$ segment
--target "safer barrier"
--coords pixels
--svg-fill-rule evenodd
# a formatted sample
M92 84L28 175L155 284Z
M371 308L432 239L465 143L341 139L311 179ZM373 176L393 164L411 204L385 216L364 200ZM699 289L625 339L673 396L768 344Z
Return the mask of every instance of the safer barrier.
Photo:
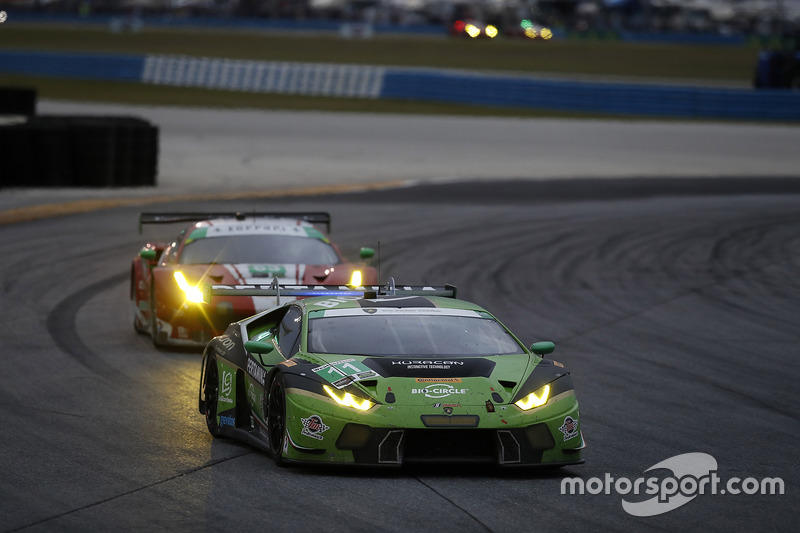
M517 107L610 114L688 118L744 119L777 121L800 120L800 93L788 91L757 91L749 89L719 89L670 85L561 81L529 78L445 73L407 70L387 72L383 82L382 98L433 100L492 106Z
M347 65L244 61L176 56L145 56L17 52L0 52L0 71L67 77L103 79L232 90L345 97L422 100L482 105L659 117L783 121L800 121L800 91L708 88L691 86L601 82L557 81L529 76L497 75L454 71Z

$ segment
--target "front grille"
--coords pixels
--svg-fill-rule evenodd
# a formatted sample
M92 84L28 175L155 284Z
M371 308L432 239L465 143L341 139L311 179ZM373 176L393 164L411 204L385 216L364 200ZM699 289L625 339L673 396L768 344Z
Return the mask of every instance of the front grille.
M458 461L473 460L496 462L497 458L497 439L495 430L461 429L426 429L424 430L406 430L406 435L403 458L404 462L454 460Z
M479 416L475 415L421 415L421 420L426 427L477 427L479 422Z

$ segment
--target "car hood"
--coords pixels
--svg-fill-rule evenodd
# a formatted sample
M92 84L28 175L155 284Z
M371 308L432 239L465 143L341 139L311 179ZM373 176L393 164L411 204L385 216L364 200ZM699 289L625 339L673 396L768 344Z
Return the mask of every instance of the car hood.
M532 356L525 354L481 357L456 357L426 358L353 356L332 355L314 356L316 365L312 369L315 374L336 388L355 387L382 403L423 406L435 403L466 405L485 405L487 401L497 404L509 403L518 389L535 366Z

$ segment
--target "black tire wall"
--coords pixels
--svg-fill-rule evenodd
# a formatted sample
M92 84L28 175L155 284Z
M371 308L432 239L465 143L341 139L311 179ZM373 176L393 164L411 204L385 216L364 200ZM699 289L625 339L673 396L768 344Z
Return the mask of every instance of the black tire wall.
M0 87L0 115L12 115L33 116L36 112L37 91L35 88L15 87Z
M0 125L0 187L128 187L156 185L158 154L158 128L141 118L121 116L34 116L24 122L11 122Z

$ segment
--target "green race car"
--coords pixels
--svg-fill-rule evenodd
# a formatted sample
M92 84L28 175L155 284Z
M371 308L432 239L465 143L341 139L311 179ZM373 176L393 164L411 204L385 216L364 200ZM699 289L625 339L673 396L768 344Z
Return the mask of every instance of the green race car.
M484 308L456 298L455 287L395 287L392 281L385 287L312 287L272 285L210 286L207 295L288 296L299 298L232 324L206 346L203 355L198 406L212 435L236 438L267 450L278 464L299 462L397 466L422 461L484 461L506 466L523 465L560 466L582 463L583 440L577 400L569 372L559 362L542 358L554 350L552 342L538 342L527 348Z

